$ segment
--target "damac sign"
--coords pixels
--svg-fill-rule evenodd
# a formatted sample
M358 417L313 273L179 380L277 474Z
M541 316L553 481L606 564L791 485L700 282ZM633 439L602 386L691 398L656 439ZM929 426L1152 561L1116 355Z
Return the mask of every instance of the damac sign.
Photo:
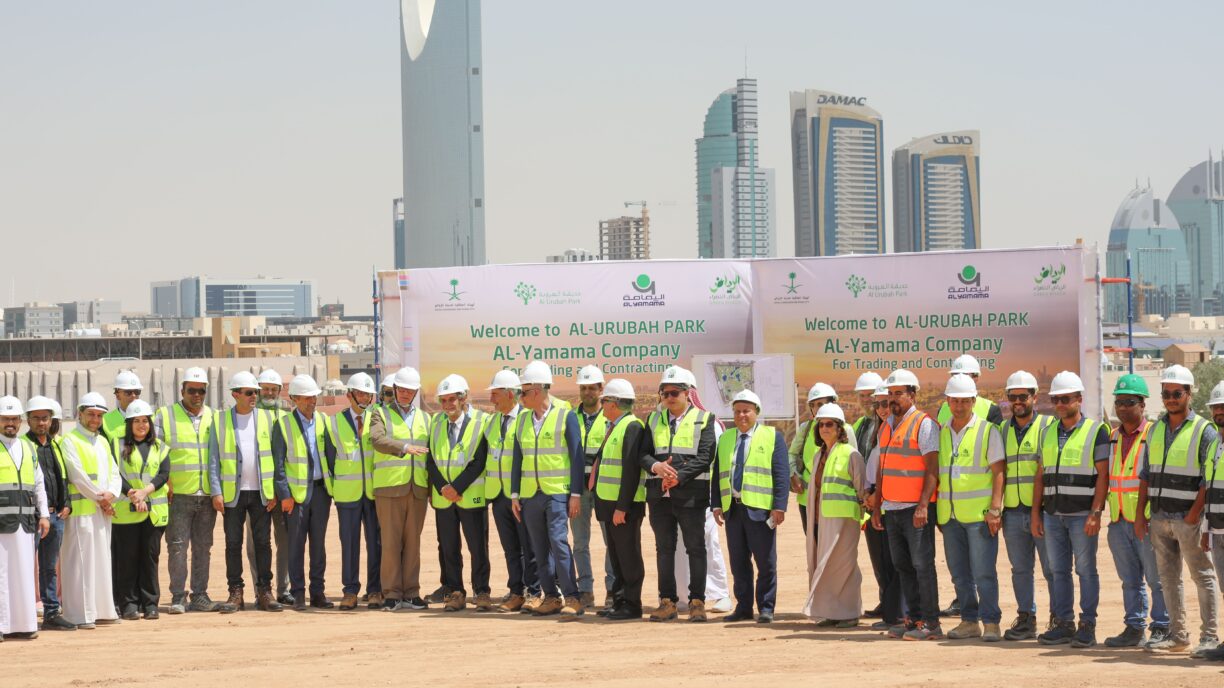
M844 105L865 106L866 97L857 97L834 95L817 95L817 104Z
M974 142L972 136L960 135L951 136L947 135L944 135L934 140L934 144L949 145L972 145Z

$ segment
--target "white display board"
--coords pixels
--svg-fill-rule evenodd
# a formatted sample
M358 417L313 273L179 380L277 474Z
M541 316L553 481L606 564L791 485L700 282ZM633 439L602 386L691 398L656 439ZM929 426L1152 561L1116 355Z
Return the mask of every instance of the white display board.
M760 418L764 420L783 420L796 418L795 360L792 354L728 354L724 355L693 355L693 373L697 379L702 401L719 418L728 419L732 418L731 399L742 389L750 389L761 398L762 407Z

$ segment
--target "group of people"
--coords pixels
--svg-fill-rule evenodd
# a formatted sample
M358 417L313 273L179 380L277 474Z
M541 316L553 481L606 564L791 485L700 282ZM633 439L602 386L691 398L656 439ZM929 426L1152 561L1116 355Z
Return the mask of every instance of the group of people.
M43 606L42 630L71 630L158 616L161 538L168 542L171 614L244 610L246 560L259 610L333 608L324 591L326 536L333 505L339 519L344 609L421 610L433 602L449 613L467 609L576 617L596 608L589 543L593 515L605 542L603 618L642 619L645 570L640 531L647 517L654 533L659 599L648 620L705 622L709 611L727 611L724 621L772 622L777 603L777 529L794 493L806 537L809 591L803 611L820 625L853 629L864 616L881 617L874 627L897 639L1023 640L1086 647L1095 646L1098 601L1097 540L1107 502L1110 512L1107 540L1123 587L1124 629L1104 644L1224 659L1217 637L1218 581L1224 574L1224 455L1216 425L1224 426L1224 382L1211 391L1211 421L1190 410L1194 376L1182 366L1170 366L1160 375L1164 413L1155 424L1146 420L1147 387L1141 377L1124 375L1113 392L1118 428L1083 416L1083 382L1067 370L1054 376L1047 392L1055 416L1038 414L1036 376L1017 370L1005 383L1009 417L977 391L978 362L967 354L954 362L935 418L916 408L919 379L908 370L861 374L854 388L863 414L850 425L831 385L816 383L807 396L809 415L788 445L780 429L760 423L761 400L748 388L735 394L728 428L701 407L691 371L668 367L658 385L658 406L643 419L635 415L635 387L590 365L579 370L577 404L552 397L553 372L544 361L497 372L488 388L493 410L473 408L466 379L450 374L437 385L438 414L422 410L420 374L407 366L377 385L363 372L348 379L347 408L331 417L315 409L321 387L306 374L291 379L285 409L278 374L239 372L228 383L234 405L222 411L205 406L208 376L198 367L184 372L180 401L155 411L141 398L141 380L126 370L114 380L115 409L92 391L79 399L75 429L61 434L62 411L51 398L0 399L0 630L7 639L37 637L36 587ZM435 513L441 581L424 599L419 579L422 532L429 505ZM223 519L228 600L208 598L209 560L217 514ZM961 621L945 634L941 627L935 552L937 528L957 598L949 610ZM1000 533L1010 561L1018 616L1004 632L996 571ZM489 510L506 560L508 592L495 601L490 585ZM859 537L865 538L880 595L877 608L864 612L858 557ZM1202 624L1192 649L1180 577L1184 560L1196 585ZM1048 626L1040 632L1033 583L1038 561L1050 592ZM728 593L720 536L726 538L734 590ZM360 566L363 533L367 564L363 597ZM1072 572L1079 583L1079 623ZM278 586L273 588L273 542Z

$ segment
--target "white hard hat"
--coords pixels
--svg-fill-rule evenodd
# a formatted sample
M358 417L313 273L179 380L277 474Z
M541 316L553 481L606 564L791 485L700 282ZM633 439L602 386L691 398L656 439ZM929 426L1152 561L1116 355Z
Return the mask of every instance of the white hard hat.
M1010 375L1007 380L1005 386L1005 391L1009 391L1013 389L1030 389L1036 391L1039 386L1035 376L1028 372L1023 370L1019 370Z
M261 371L257 378L258 384L271 384L279 386L283 386L283 380L279 373L273 369L266 369Z
M832 418L844 423L845 421L845 415L843 409L838 405L834 403L829 403L822 406L817 412L816 419Z
M437 396L453 394L466 394L469 390L469 386L465 378L456 374L450 374L443 378L439 383L437 389Z
M122 370L116 375L112 389L125 390L143 390L143 386L139 378L134 372L127 370Z
M406 366L398 370L394 377L394 386L401 388L413 390L419 390L421 386L421 380L419 372L414 368Z
M974 398L978 395L975 381L968 374L953 374L949 379L945 388L945 396L952 398Z
M521 379L522 384L530 384L551 385L553 380L551 369L548 364L542 361L536 360L529 363L524 369Z
M881 383L875 390L873 397L879 397L881 396L886 397L890 394L888 388L885 384Z
M874 372L869 371L860 375L855 384L854 391L875 391L881 385L883 381L880 375Z
M201 383L207 385L209 382L207 374L205 370L199 367L191 367L186 370L182 382L185 383Z
M636 399L635 391L631 383L624 379L616 378L608 382L603 389L602 396L606 398L611 397L624 400L632 400Z
M498 371L494 376L490 385L486 390L503 389L510 389L517 390L521 389L521 382L518 375L513 370L504 369Z
M230 379L228 387L230 390L247 389L259 389L259 384L253 374L247 371L239 371L233 375Z
M305 396L309 397L321 395L322 391L318 384L311 376L304 374L298 374L290 382L288 392L290 396Z
M377 389L371 376L364 372L357 372L350 376L346 385L349 391L358 391L373 394L377 394Z
M1063 371L1054 376L1049 392L1050 395L1059 395L1080 392L1084 392L1084 386L1080 377L1075 373L1068 371Z
M27 414L37 411L50 411L54 417L57 406L53 400L44 396L35 396L30 398L25 406L25 413Z
M52 418L54 419L63 420L63 413L62 406L56 401L53 399L51 400L52 410Z
M911 372L902 368L894 371L889 375L884 384L888 387L903 386L914 387L916 390L920 388L919 382L916 376Z
M89 392L82 396L78 404L78 409L83 409L96 408L104 411L108 410L106 402L102 395L96 392Z
M0 397L0 417L5 417L14 416L19 417L23 415L24 411L20 400L13 396Z
M836 402L837 394L833 387L825 383L817 382L810 389L807 396L807 401L810 402L816 399L825 398L831 398Z
M382 378L381 384L381 388L386 388L393 387L395 378L394 374L389 374Z
M738 402L746 402L754 404L757 408L758 414L761 409L761 401L758 395L748 389L743 389L734 396L732 400L732 406Z
M1167 367L1161 372L1160 379L1161 385L1165 384L1194 385L1194 377L1190 370L1183 366L1175 364Z
M152 417L154 411L147 402L140 399L131 402L123 412L124 420L134 418L140 416L145 416Z
M979 363L974 356L967 354L963 354L954 360L948 374L954 375L957 374L980 374L981 371Z
M694 374L689 370L679 366L671 366L665 370L660 382L660 386L667 384L690 387L694 388L697 386Z
M578 371L577 378L577 384L582 385L604 384L606 382L601 369L593 365L588 365L583 367Z
M1224 380L1215 386L1211 391L1207 405L1210 406L1224 404Z

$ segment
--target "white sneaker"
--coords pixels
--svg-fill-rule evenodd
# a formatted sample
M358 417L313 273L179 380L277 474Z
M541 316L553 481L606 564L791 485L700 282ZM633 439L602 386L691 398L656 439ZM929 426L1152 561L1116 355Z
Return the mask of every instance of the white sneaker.
M1202 658L1207 653L1215 649L1219 645L1219 641L1213 640L1201 640L1199 644L1191 651L1189 656L1193 658Z
M729 597L720 599L708 607L710 611L725 613L732 611L732 602Z

